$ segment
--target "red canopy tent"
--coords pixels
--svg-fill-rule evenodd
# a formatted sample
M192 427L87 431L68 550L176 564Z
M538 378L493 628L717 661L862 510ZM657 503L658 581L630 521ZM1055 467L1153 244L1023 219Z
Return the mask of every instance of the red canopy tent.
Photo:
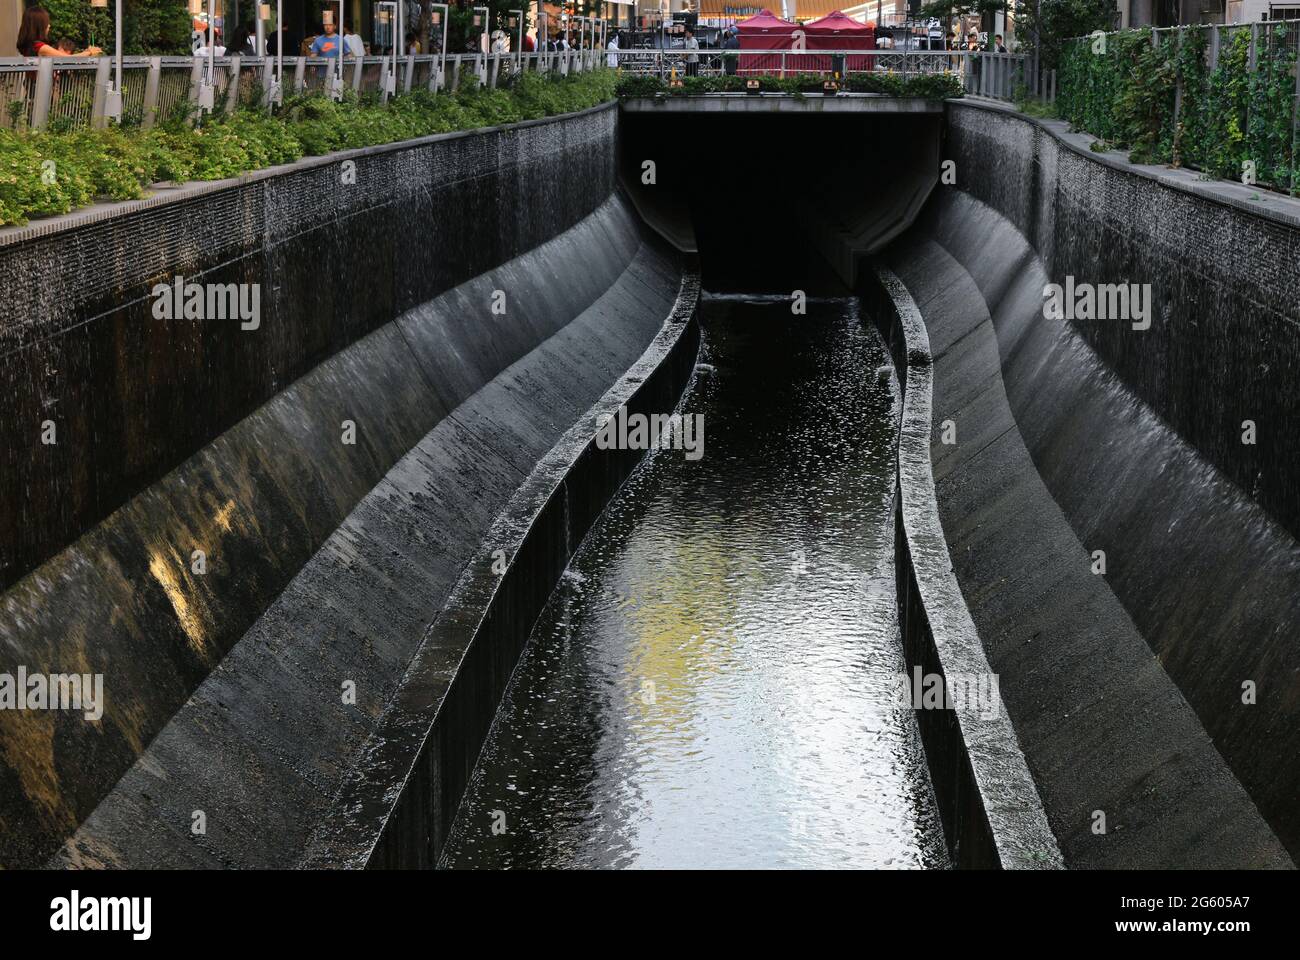
M803 28L807 36L808 50L850 50L875 49L874 27L855 20L837 10L822 18L805 24ZM846 58L845 71L869 71L873 69L874 57L862 56L851 56ZM816 69L831 70L831 57L808 58L816 63Z
M741 50L791 50L793 43L793 35L798 25L775 16L766 9L758 14L736 24ZM739 56L738 71L739 75L778 72L781 68L781 57L777 55L743 55Z

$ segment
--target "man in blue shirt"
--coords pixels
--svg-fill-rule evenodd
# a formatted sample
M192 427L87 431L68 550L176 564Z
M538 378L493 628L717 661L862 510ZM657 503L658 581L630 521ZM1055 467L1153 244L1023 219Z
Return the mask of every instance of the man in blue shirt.
M336 34L336 28L331 19L323 24L323 33L317 36L311 45L310 50L311 55L316 57L335 58L339 57L342 45L341 37ZM320 77L327 77L338 68L328 64L320 69Z

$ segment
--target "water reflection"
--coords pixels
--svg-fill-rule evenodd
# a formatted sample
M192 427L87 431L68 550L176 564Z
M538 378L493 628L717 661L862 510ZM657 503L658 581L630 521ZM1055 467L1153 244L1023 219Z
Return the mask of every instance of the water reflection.
M879 337L859 322L854 300L813 301L806 316L792 316L789 302L712 296L703 307L704 369L684 402L684 412L704 414L705 457L689 463L680 451L662 451L642 465L584 543L542 617L516 673L444 853L445 867L620 867L945 866L946 856L911 712L897 707L892 682L903 669L893 605L891 495L897 388Z

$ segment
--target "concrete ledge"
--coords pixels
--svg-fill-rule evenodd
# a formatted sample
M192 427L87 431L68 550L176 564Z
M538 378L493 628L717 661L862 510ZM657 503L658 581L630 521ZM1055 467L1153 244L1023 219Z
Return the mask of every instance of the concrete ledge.
M860 291L865 301L871 303L895 362L903 392L895 502L897 579L900 625L908 667L943 676L986 676L993 673L955 577L938 511L930 454L932 369L929 340L918 309L906 287L888 268L878 264ZM1060 869L1064 864L1008 714L999 694L995 711L962 702L950 710L916 710L916 714L953 864L959 868Z
M103 201L56 216L43 218L25 225L0 227L0 248L170 204L181 202L286 175L338 164L346 160L381 156L385 154L484 134L519 130L614 109L616 102L610 101L581 111L509 124L486 126L334 152L326 155L304 157L292 163L272 166L248 172L235 177L211 181L161 182L153 184L141 199L122 201Z
M800 95L768 93L753 94L741 93L716 93L710 94L627 98L621 101L621 108L628 112L760 114L840 114L863 113L906 114L944 114L944 101L915 98L891 97L883 94L843 93L832 96L814 93Z
M1127 810L1126 851L1095 851L1084 836L1077 845L1057 830L1067 857L1121 857L1152 865L1290 865L1276 853L1276 839L1300 856L1299 728L1294 721L1300 686L1300 547L1300 444L1293 426L1300 417L1300 234L1286 213L1295 203L1276 195L1260 205L1240 201L1249 188L1203 180L1187 171L1135 167L1116 153L1093 154L1085 137L999 107L951 103L945 156L956 162L957 185L937 190L914 230L918 244L891 250L891 261L921 301L932 335L963 336L943 417L961 417L967 439L989 430L985 459L998 458L1000 468L944 482L945 456L936 447L936 472L954 497L961 557L980 594L970 604L985 599L1008 657L1062 681L1064 671L1083 676L1082 649L1112 661L1112 672L1090 678L1091 695L1153 704L1112 747L1109 770L1098 768L1076 798L1110 796ZM1043 287L1070 277L1084 283L1130 283L1149 287L1148 324L1141 329L1123 319L1057 320L1043 316ZM1025 542L1036 542L1041 563L1023 570L1038 585L1003 583L998 597L977 586L1009 561L1024 562ZM1039 633L1070 638L1078 653L1063 664L1034 647L1012 651ZM1119 693L1117 673L1147 672L1150 658L1162 671L1134 692ZM1122 777L1114 770L1116 751L1134 752L1139 741L1165 761L1135 759ZM1240 803L1216 766L1216 751L1259 811ZM1086 568L1088 552L1107 554L1103 592ZM1194 847L1176 847L1175 819L1204 834ZM1159 689L1170 678L1200 724L1184 722L1177 699ZM1028 494L1045 496L1038 524L1027 523ZM1035 720L1045 738L1059 738L1061 725L1048 715ZM1163 739L1149 735L1156 702L1167 731ZM980 313L991 319L989 332L966 335ZM1014 528L1027 532L1016 552L1004 543ZM1258 425L1254 443L1242 443L1246 419ZM1017 727L1034 763L1032 736L1017 718ZM1256 702L1242 702L1247 679L1258 686ZM1042 698L1029 693L1025 704L1037 718ZM1111 727L1119 713L1104 710L1096 721ZM1038 628L1021 632L1021 616L1031 616ZM1200 757L1190 774L1169 772ZM1160 836L1133 839L1138 825ZM1159 778L1163 803L1148 795ZM1197 815L1191 794L1207 793ZM993 385L982 399L973 394L980 383ZM1088 617L1082 630L1065 612ZM1276 836L1257 828L1261 813ZM1044 607L1034 594L1061 601ZM1014 499L996 506L982 496ZM1098 643L1102 623L1112 641ZM1063 781L1061 797L1077 792Z
M1075 530L1063 511L1082 489L1091 501L1120 506L1126 516L1148 517L1160 551L1189 532L1198 539L1212 510L1183 500L1181 453L1169 443L1168 430L1142 416L1065 326L1041 318L1042 268L1018 252L1010 226L962 194L941 194L934 203L943 221L964 210L969 228L959 244L950 232L917 230L919 237L889 252L889 261L919 306L931 342L933 361L930 458L947 553L989 663L1001 677L1000 691L1066 863L1072 868L1252 868L1289 866L1285 852L1171 678L1178 676L1166 658L1157 658L1118 597L1132 585L1134 567L1151 571L1141 602L1172 623L1219 588L1211 582L1187 588L1201 559L1153 563L1145 530L1132 525L1109 529L1100 510L1090 510ZM1198 663L1238 658L1230 642L1197 651ZM1179 631L1192 644L1213 628L1205 615ZM1239 665L1214 670L1214 676L1268 676ZM1006 293L987 305L974 277ZM1091 550L1104 546L1109 564L1099 575ZM1252 721L1269 719L1263 704L1245 710ZM1250 633L1249 654L1258 657L1263 635ZM979 257L979 267L963 267L960 256ZM1098 810L1105 815L1104 831L1094 832ZM1004 261L998 270L987 262L993 251ZM1159 478L1153 487L1142 482L1144 472ZM1266 556L1256 554L1263 580Z
M1021 112L1011 104L978 98L963 98L946 101L952 106L968 107L1012 117L1036 126L1069 150L1114 170L1139 176L1169 188L1262 217L1293 228L1300 228L1300 200L1259 186L1252 187L1229 181L1212 179L1195 170L1156 164L1138 164L1129 160L1129 151L1114 149L1099 152L1092 150L1092 145L1102 141L1091 134L1073 131L1067 121L1033 117Z
M583 537L642 457L640 451L600 450L594 444L597 419L626 405L631 412L656 413L674 409L691 376L699 341L695 312L699 294L698 273L689 268L671 313L645 354L562 438L526 480L484 540L485 553L464 572L403 678L400 690L315 836L302 866L316 868L429 868L435 866L505 689L534 624ZM494 569L492 552L500 550L509 561L503 574Z
M236 612L257 618L172 716L175 700L144 682L132 686L140 708L171 719L84 821L54 863L74 866L283 867L295 864L400 687L404 674L463 571L492 552L484 543L494 520L547 452L643 354L674 304L682 281L678 263L642 232L626 205L615 199L581 226L398 320L382 333L390 351L355 376L292 387L272 405L279 411L255 432L255 445L237 426L225 460L254 462L249 449L265 450L276 486L261 483L261 470L222 482L238 499L232 515L279 549L279 566L256 577L256 604ZM388 452L400 458L356 482L355 504L334 487L337 439L329 412L369 385L357 426L362 438L393 421L409 431ZM262 540L241 551L232 536L220 552L230 573L202 578L218 596L232 584L245 585ZM150 644L163 619L141 616L142 638L113 657L106 631L93 653L112 662L156 664L161 658ZM319 538L284 552L272 505L283 499L292 514L312 520ZM409 395L385 389L402 357L428 392ZM508 317L486 323L475 305L488 303L492 289L512 291ZM314 478L280 465L301 452L324 469ZM185 825L194 809L206 812L208 833L192 837ZM330 428L310 430L317 443L305 443L295 425L319 417ZM339 694L348 680L357 693L352 703ZM240 624L233 613L219 620L228 631ZM113 773L103 755L94 757L100 768Z

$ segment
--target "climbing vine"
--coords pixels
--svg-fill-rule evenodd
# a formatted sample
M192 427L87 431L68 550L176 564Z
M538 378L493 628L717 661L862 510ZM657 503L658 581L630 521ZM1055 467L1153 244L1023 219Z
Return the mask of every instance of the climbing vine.
M1296 62L1294 25L1280 24L1259 33L1252 52L1251 28L1221 28L1216 62L1212 68L1206 30L1161 31L1154 40L1150 28L1108 34L1104 44L1091 37L1072 40L1061 50L1058 112L1076 128L1094 134L1108 145L1130 150L1133 161L1193 167L1215 177L1240 179L1250 171L1258 184L1295 191L1298 171L1293 114Z

